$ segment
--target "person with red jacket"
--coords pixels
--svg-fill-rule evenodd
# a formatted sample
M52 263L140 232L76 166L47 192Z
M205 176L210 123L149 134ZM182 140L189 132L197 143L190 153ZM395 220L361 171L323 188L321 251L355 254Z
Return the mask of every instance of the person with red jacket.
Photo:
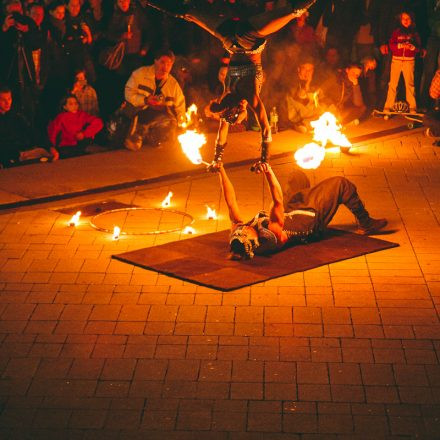
M397 87L401 73L403 74L406 90L406 98L411 112L416 112L416 104L414 84L414 75L415 57L417 53L421 51L421 39L415 28L415 24L411 16L408 12L403 12L399 14L400 26L394 30L389 41L389 47L392 53L392 57L390 77L386 101L384 107L384 111L391 111L395 101Z
M48 134L51 146L50 150L53 156L53 160L77 156L85 153L87 145L89 145L96 135L103 127L103 122L100 118L91 115L79 109L79 102L75 95L68 95L63 99L62 104L63 111L57 115L55 119L50 122L48 126Z

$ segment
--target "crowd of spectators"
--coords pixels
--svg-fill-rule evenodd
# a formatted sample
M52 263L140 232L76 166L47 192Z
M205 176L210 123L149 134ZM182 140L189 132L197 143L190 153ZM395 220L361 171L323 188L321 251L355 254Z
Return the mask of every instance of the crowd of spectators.
M183 118L186 106L195 103L200 110L222 92L221 62L224 51L217 40L193 24L172 17L144 5L142 0L2 0L0 41L0 167L7 167L31 160L50 160L114 148L139 149L142 145L158 146L175 130L178 120ZM435 0L318 0L309 10L269 39L263 62L265 74L262 97L267 109L277 108L279 127L305 132L310 130L310 122L326 110L333 111L344 124L361 121L375 109L393 110L395 101L406 101L410 112L428 112L430 121L436 121L437 94L430 92L433 78L440 82L440 75L436 74L440 50L440 4ZM239 19L278 7L286 0L192 0L198 8L207 8L210 13ZM259 129L251 114L240 129ZM206 112L207 126L212 115Z

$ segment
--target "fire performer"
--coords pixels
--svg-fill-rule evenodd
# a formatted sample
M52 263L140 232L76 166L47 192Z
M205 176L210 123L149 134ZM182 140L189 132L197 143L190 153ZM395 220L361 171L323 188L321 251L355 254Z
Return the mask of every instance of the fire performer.
M312 241L319 240L341 204L345 205L355 216L358 226L357 233L364 235L375 234L387 225L387 219L375 219L370 216L359 196L355 185L344 177L337 176L326 179L313 187L304 173L298 169L293 172L289 180L288 187L284 195L277 177L267 162L258 164L259 171L264 175L272 197L272 202L269 213L261 211L252 219L246 222L242 216L238 207L234 188L221 162L216 162L215 169L218 173L225 200L229 210L229 216L231 221L230 248L230 259L239 260L252 258L255 254L259 255L273 253L289 245L302 244Z
M190 0L141 0L143 4L153 7L161 11L196 24L220 40L229 55L223 58L223 64L219 73L219 79L225 78L225 92L219 103L213 103L211 110L220 114L220 122L215 147L214 159L208 169L215 172L215 164L221 160L226 145L229 125L242 120L246 107L243 103L244 99L255 115L260 127L262 137L260 161L251 168L258 172L258 164L267 162L269 155L269 148L272 138L270 126L265 107L260 97L260 93L263 81L262 54L266 44L266 37L278 31L292 20L302 15L316 0L289 0L285 6L238 21L217 16L212 16L205 12L193 8Z

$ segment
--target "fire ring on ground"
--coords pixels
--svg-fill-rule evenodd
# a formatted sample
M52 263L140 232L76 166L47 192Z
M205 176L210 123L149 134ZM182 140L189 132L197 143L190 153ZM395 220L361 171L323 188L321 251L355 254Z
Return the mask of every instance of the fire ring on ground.
M121 229L121 235L155 235L175 232L179 232L194 222L194 218L190 215L181 211L164 208L153 208L131 207L105 211L94 216L90 220L90 225L94 228L102 232L113 233L115 225ZM159 227L164 224L163 228Z

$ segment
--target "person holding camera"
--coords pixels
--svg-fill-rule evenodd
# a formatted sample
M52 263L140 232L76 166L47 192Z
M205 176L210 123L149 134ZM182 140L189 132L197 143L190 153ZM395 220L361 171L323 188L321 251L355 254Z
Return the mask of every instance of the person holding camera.
M7 0L4 4L4 18L0 35L0 52L2 55L2 63L0 63L0 81L8 83L13 91L16 99L16 104L29 119L33 119L34 107L34 93L36 85L35 78L35 71L32 56L32 51L38 48L38 39L35 38L36 32L36 26L32 19L24 15L22 4L19 0Z

